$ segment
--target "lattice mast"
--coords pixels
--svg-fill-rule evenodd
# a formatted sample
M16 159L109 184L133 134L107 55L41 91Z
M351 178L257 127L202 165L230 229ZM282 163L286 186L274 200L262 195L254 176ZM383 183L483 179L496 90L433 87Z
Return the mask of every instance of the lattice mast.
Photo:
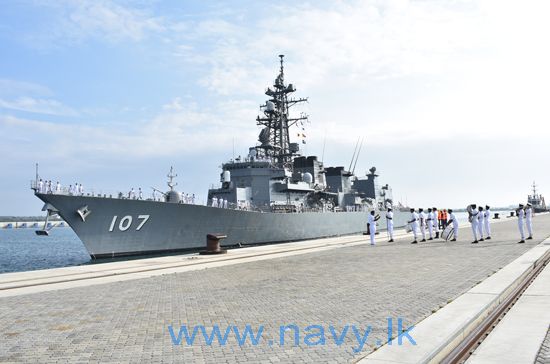
M291 147L289 131L289 128L298 122L308 121L308 116L302 113L299 117L290 117L289 108L299 103L306 102L308 98L298 98L300 99L289 98L290 94L297 91L293 84L285 84L284 77L284 66L283 61L284 55L279 55L280 59L280 72L273 85L274 90L268 87L265 93L267 96L271 97L265 104L260 106L264 116L258 116L256 120L258 125L264 126L259 137L261 144L258 148L264 156L273 159L276 164L282 167L290 167L292 163L292 158L298 151L297 147Z

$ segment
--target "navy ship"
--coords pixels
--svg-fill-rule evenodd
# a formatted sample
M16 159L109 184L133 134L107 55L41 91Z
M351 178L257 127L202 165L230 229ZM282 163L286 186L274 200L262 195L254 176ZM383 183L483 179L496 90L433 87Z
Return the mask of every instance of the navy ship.
M528 201L532 206L535 213L545 212L549 212L545 202L543 195L539 194L538 195L536 188L537 186L534 181L531 187L533 192L531 195L528 195Z
M222 244L226 246L285 242L362 233L366 230L367 215L374 209L380 215L379 226L381 230L386 228L385 209L394 205L391 186L379 184L376 168L372 168L363 176L356 176L354 171L360 149L355 151L348 169L341 166L327 166L315 156L302 155L299 144L290 141L291 127L300 130L308 115L291 116L290 107L305 102L308 98L291 98L297 87L285 82L283 56L280 55L280 70L274 82L264 93L269 98L260 108L260 114L256 119L256 124L261 127L257 143L249 149L246 157L234 159L222 164L219 187L208 190L207 206L192 203L176 190L175 173L170 169L167 193L162 191L162 199L142 199L131 194L127 197L120 194L116 196L85 194L80 191L45 191L36 177L31 186L36 196L44 202L48 216L58 215L66 221L84 244L92 259L98 258L190 250L205 247L206 234L217 233L228 235ZM409 214L398 210L394 214L394 227L404 226ZM47 231L36 232L47 236Z

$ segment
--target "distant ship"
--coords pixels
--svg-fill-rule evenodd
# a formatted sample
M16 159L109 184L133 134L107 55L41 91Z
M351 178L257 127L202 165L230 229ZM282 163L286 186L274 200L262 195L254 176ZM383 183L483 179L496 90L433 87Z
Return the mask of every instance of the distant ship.
M31 187L37 197L43 201L49 216L57 214L67 222L81 240L92 258L108 257L181 251L204 247L207 233L221 233L227 236L223 245L276 243L361 233L366 230L367 214L373 210L380 214L379 228L386 229L385 209L394 205L390 185L379 185L376 168L371 168L365 176L359 177L354 174L355 167L326 166L315 156L302 156L300 150L300 143L290 143L291 127L298 128L303 138L302 127L309 117L305 114L295 117L290 116L290 107L308 100L303 98L295 99L288 96L296 91L295 85L284 81L283 55L280 55L280 70L272 86L264 92L270 98L260 107L261 115L256 118L257 125L262 127L256 145L250 147L247 156L223 163L219 188L210 188L206 206L193 204L174 188L176 175L171 168L168 178L168 189L161 200L137 198L131 194L127 197L121 194L114 196L87 194L64 190L52 193L39 185L38 174ZM394 227L405 226L409 214L397 209L394 213ZM356 164L359 152L352 157Z
M540 194L537 194L536 185L534 181L531 187L533 192L532 195L528 195L528 201L532 206L535 213L542 212L546 212L548 211L547 206L546 206L544 197Z

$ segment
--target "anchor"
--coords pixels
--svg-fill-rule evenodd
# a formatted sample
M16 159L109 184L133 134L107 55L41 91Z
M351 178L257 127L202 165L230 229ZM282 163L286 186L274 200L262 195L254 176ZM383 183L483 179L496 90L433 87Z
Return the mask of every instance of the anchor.
M35 230L36 235L43 236L48 236L49 234L49 230L53 229L53 225L48 226L48 221L49 217L54 216L58 214L58 210L50 204L48 203L47 203L43 206L42 211L47 211L47 214L45 219L44 226L42 230Z

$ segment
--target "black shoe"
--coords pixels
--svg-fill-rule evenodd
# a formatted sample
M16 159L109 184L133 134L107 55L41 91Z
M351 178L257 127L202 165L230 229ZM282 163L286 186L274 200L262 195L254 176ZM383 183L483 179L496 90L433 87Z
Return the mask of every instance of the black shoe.
M451 239L453 240L449 240L452 241L456 241L456 238Z
M525 243L525 240L522 240L517 243Z
M532 240L533 239L532 236L530 236L525 240Z
M439 233L440 232L436 233L435 239L438 239L439 237Z
M481 242L485 240L482 238L478 240Z
M476 240L471 243L472 244L476 244L479 242Z
M433 238L429 238L428 241L430 241L435 240Z
M426 239L422 239L421 242L426 242Z
M415 241L411 242L411 244L417 244L417 243L416 239Z
M387 242L395 242L393 241L395 240L391 239Z
M489 236L484 239L486 240L491 240L491 237Z

